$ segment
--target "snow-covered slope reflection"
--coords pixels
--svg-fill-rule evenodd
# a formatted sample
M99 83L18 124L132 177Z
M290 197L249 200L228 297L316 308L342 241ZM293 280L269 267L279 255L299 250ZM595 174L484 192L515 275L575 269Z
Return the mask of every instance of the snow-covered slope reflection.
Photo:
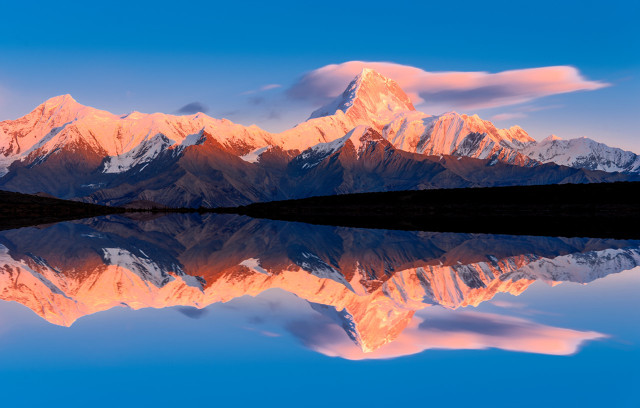
M348 358L391 357L433 348L497 348L552 354L573 354L583 341L601 338L604 334L545 326L531 321L461 309L445 318L437 312L476 306L502 292L518 296L537 280L553 285L563 282L587 283L640 265L640 241L418 232L356 229L252 219L233 215L175 215L137 219L115 216L0 232L0 299L19 302L53 324L69 326L81 317L123 305L132 308L183 306L199 308L249 295L253 297L276 287L307 301L324 318L319 322L297 321L286 328L308 346L327 355L336 355ZM342 331L338 337L331 334L336 330Z

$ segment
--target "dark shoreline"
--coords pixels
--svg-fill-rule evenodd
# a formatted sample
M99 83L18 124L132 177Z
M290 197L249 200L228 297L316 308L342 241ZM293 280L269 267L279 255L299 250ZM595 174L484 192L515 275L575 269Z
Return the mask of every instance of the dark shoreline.
M633 239L640 238L640 204L633 196L640 191L640 182L607 183L451 189L351 194L259 203L236 207L210 208L176 208L130 209L97 205L46 197L0 191L0 230L113 214L132 213L229 213L269 219L348 227L449 232L490 233L499 234Z
M259 218L351 227L448 232L465 232L526 235L608 238L640 238L640 202L634 199L634 194L640 191L640 182L619 182L618 183L578 184L452 189L369 193L316 197L294 200L260 203L239 207L213 209L220 213L234 213Z
M11 229L37 225L47 224L78 219L126 212L125 208L109 207L48 197L4 191L0 190L0 230Z

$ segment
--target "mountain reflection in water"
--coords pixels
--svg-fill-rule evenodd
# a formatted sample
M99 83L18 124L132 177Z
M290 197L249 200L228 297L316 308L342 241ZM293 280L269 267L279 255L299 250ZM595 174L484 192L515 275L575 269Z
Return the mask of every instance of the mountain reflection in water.
M247 295L254 296L276 287L309 302L317 317L287 322L286 329L308 347L324 354L352 359L397 357L433 348L458 349L494 348L548 354L572 354L586 341L602 338L607 334L548 326L527 319L464 309L492 299L497 294L503 292L518 296L537 280L553 285L563 282L587 283L640 265L640 241L374 230L345 228L255 219L232 215L175 215L133 218L113 216L0 232L0 300L19 302L53 324L70 327L78 318L123 305L134 309L179 306L184 314L197 318L206 306Z

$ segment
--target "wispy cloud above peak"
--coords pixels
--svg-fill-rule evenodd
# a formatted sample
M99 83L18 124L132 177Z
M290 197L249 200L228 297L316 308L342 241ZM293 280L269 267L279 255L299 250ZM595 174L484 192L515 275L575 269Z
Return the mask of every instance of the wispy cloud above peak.
M331 64L306 73L285 92L290 98L307 101L319 105L340 94L349 82L365 68L371 68L392 79L409 95L415 105L434 106L458 110L492 108L528 102L545 96L580 91L596 90L611 85L604 82L586 79L574 66L553 66L502 71L497 73L481 72L429 72L416 67L387 62L350 61L339 64Z
M275 89L280 88L283 86L279 84L267 84L265 85L264 85L259 88L243 92L239 95L249 95L257 93Z
M521 112L510 112L506 113L503 113L497 114L491 117L492 120L497 121L508 120L513 119L524 118L528 116L525 113Z
M491 117L491 120L498 121L505 121L515 119L525 118L529 116L530 113L535 112L552 109L562 108L565 106L557 104L555 105L532 106L522 105L517 107L513 110L507 112L503 112L496 114Z

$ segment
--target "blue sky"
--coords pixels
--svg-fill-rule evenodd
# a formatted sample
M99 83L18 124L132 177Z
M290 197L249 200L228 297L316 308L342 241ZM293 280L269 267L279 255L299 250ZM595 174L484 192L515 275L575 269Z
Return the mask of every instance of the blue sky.
M552 133L565 138L584 136L640 153L640 142L635 120L640 104L640 42L637 27L640 5L631 1L553 1L529 2L429 2L423 1L306 3L289 1L255 2L100 2L40 2L3 4L3 22L0 26L0 120L20 117L51 96L68 93L81 103L121 114L132 111L177 113L183 106L197 102L213 117L225 117L243 124L255 123L269 130L281 130L305 119L317 104L317 99L290 100L287 91L309 72L330 64L358 61L392 62L431 72L499 72L554 66L574 67L582 80L608 85L595 89L532 97L527 102L489 107L427 105L433 114L451 108L463 113L477 113L503 127L519 124L538 140Z

